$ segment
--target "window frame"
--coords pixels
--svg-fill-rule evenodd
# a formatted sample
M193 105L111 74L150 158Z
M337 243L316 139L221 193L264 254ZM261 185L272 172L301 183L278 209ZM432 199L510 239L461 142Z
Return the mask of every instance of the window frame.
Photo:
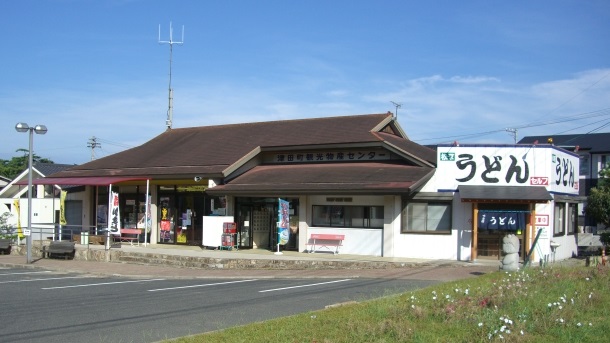
M578 203L567 203L567 210L566 231L567 235L574 235L578 226Z
M374 205L344 205L329 204L325 205L312 205L312 227L319 227L346 228L369 229L383 229L385 223L384 216L384 206ZM358 212L363 214L362 226L354 226L346 224L347 220L352 225L354 219L351 215ZM327 218L327 221L321 221L317 214L322 214L326 214ZM381 219L381 226L371 226L374 220L378 220ZM372 215L381 213L382 218L371 218Z
M565 236L566 232L566 203L556 202L553 208L554 213L553 214L553 237Z
M453 228L453 205L451 201L403 201L401 216L401 234L432 234L451 235ZM447 228L440 230L433 230L429 229L430 214L429 209L431 205L434 206L444 206L443 215L440 219L441 222L445 220L448 220ZM425 211L424 226L423 230L412 230L410 226L413 226L409 214L414 206L421 206L425 204ZM446 214L449 218L443 219Z

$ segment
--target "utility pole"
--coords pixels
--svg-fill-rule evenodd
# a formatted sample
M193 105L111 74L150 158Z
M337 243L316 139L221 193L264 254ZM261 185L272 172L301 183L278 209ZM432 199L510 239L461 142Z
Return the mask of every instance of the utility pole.
M101 148L101 143L98 142L96 137L94 136L91 138L90 138L87 144L87 147L91 149L91 159L92 161L95 160L95 154L94 150L97 148Z
M508 132L508 133L513 135L514 142L516 145L517 141L517 131L519 131L515 128L507 128L504 130Z
M184 25L182 28L182 40L178 42L173 40L173 31L172 24L170 21L169 32L169 41L162 41L160 32L161 28L159 24L159 36L158 43L161 44L165 43L169 44L170 49L169 68L169 86L168 107L166 123L167 129L172 129L173 111L173 100L172 77L172 65L173 45L175 44L182 45L184 41Z

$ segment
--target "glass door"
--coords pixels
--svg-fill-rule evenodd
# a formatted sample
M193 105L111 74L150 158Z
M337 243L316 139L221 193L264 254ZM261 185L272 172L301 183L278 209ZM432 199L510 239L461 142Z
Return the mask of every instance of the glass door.
M252 237L253 237L251 228L252 218L252 205L239 205L238 210L237 216L238 230L238 240L239 248L246 248L251 249L253 246L252 241Z

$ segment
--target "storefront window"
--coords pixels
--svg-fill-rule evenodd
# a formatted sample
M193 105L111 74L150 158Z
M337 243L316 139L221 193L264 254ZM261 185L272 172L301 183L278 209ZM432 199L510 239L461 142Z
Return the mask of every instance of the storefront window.
M313 218L312 222L313 226L340 227L369 228L383 228L384 218L383 206L357 206L313 205Z
M452 207L450 203L430 203L410 202L405 206L403 206L402 217L402 227L401 232L420 232L425 233L440 232L447 233L451 231L451 211Z

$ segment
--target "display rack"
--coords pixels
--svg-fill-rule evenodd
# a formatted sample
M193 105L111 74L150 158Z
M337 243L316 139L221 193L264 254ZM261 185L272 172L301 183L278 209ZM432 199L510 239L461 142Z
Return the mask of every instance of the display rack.
M220 249L232 250L234 249L238 250L237 235L237 227L236 223L232 222L224 222L223 225L223 232L221 238L221 244Z

